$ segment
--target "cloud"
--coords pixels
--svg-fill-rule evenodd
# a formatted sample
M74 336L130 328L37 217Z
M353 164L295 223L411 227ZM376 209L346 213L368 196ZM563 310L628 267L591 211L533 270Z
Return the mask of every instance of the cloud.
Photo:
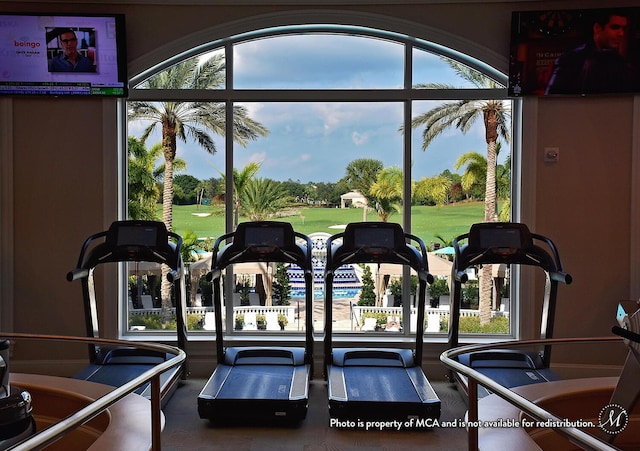
M368 134L360 134L359 132L355 131L352 134L352 140L356 146L360 146L365 144L369 141L369 137Z
M262 164L267 158L266 152L262 152L258 153L255 153L250 155L248 159L247 163L254 162L260 164Z

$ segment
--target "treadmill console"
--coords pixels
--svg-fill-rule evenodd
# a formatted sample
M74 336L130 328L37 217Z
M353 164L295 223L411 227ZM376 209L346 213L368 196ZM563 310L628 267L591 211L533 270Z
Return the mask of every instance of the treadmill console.
M295 232L292 225L288 222L272 221L255 221L239 223L235 231L219 237L214 244L213 248L212 271L220 270L231 264L246 262L273 262L294 263L301 267L308 269L312 267L310 250L312 246L311 242L306 235ZM298 240L305 240L305 244L299 243ZM224 241L232 241L223 246Z
M472 226L470 230L468 239L469 247L477 250L499 255L513 255L532 246L532 241L530 232L525 224L513 223L479 223Z
M125 224L114 227L109 231L112 233L111 239L107 238L107 242L114 242L115 246L137 246L154 247L158 245L158 227L146 224Z
M135 220L113 222L108 230L91 236L86 240L80 254L76 269L67 275L68 280L74 280L80 277L78 271L88 269L104 263L140 261L154 262L168 265L175 271L182 266L180 251L182 244L182 237L172 232L168 232L164 224L159 221Z
M245 248L257 253L268 253L278 248L290 246L293 239L293 231L289 223L274 223L268 226L261 224L257 225L249 223L243 223L238 226L238 230L236 234L236 242ZM241 227L244 224L248 225Z
M404 232L399 224L389 223L350 223L344 231L343 246L348 249L358 250L369 255L377 255L390 254L395 250L404 249L406 245Z

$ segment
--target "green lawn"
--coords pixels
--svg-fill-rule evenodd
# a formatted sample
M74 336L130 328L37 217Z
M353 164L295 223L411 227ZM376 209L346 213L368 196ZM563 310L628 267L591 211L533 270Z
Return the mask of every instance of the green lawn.
M467 232L471 224L482 221L484 207L482 202L466 202L439 207L430 207L418 206L412 208L412 233L424 240L426 244L436 240L434 235L438 234L448 239ZM328 227L345 223L363 221L363 210L356 208L345 209L333 208L301 208L292 210L291 214L280 219L291 223L296 231L306 234L317 232L338 233L342 230ZM211 237L216 238L224 232L224 216L219 207L201 206L191 205L189 206L174 206L173 215L173 222L176 233L183 234L187 231L191 231L200 237ZM374 221L378 219L374 212L368 211L368 221ZM389 220L397 222L401 221L401 215L396 214ZM204 214L211 214L208 216L198 216ZM161 216L160 207L158 217Z

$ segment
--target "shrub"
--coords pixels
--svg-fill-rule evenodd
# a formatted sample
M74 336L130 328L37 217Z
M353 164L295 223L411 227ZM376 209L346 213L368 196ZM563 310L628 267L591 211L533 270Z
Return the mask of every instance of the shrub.
M188 330L203 330L204 322L204 318L203 316L199 314L189 313L186 320Z
M376 296L374 288L374 283L370 267L367 264L364 268L362 279L362 284L360 296L357 304L360 306L376 306Z
M470 280L462 287L463 306L462 308L478 309L479 301L479 286L477 280Z
M362 322L364 322L364 318L371 317L376 319L376 323L378 326L382 326L387 324L387 317L391 315L385 312L363 312L362 315ZM399 320L402 325L402 316L400 315L395 315Z
M175 313L163 326L161 314L157 313L147 315L130 315L129 320L129 327L136 326L144 326L146 330L177 330L177 325ZM203 317L199 314L191 313L187 315L186 322L188 330L203 330Z
M285 265L281 262L276 262L276 269L274 278L272 298L273 298L273 305L290 305L291 292L290 279Z
M151 314L149 315L132 315L129 320L129 327L134 326L144 326L148 330L158 330L162 329L162 318L160 314ZM165 328L169 328L169 324L167 324ZM175 321L173 324L175 330Z
M441 296L445 296L449 294L449 288L447 283L447 279L443 278L435 278L434 282L428 286L428 293L431 299L437 299Z
M481 326L480 323L480 318L477 316L466 316L460 318L459 329L459 333L473 333L496 334L505 334L509 333L509 318L504 316L497 316L492 318L488 324ZM448 317L447 317L441 321L441 331L447 332L449 326Z
M236 314L235 319L235 326L234 324L235 330L242 330L244 326L244 314Z

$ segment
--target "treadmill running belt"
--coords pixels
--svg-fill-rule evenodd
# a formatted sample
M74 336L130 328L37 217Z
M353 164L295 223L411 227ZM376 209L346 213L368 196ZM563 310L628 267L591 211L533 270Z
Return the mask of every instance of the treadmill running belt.
M412 381L409 377L405 368L385 367L342 367L346 387L348 391L347 396L350 401L378 401L401 402L416 402L420 404L421 400L415 389Z
M80 373L73 377L77 379L80 379L112 386L119 387L132 380L154 367L154 365L137 364L139 365L92 365L87 367ZM136 390L135 393L140 394L144 391L146 384Z
M218 398L235 399L289 399L294 367L282 365L267 366L263 365L242 365L233 367L218 394Z

